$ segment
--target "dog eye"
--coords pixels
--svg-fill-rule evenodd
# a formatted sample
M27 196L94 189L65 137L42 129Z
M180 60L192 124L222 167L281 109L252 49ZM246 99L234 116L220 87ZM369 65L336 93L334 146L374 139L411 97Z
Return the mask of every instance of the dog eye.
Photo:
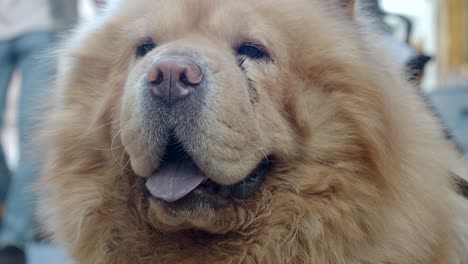
M262 46L252 43L243 43L237 50L238 55L243 55L248 57L252 59L259 60L265 58L269 56L268 54Z
M148 53L153 50L156 46L156 45L152 40L148 40L144 42L139 44L136 50L136 55L139 57L143 57Z

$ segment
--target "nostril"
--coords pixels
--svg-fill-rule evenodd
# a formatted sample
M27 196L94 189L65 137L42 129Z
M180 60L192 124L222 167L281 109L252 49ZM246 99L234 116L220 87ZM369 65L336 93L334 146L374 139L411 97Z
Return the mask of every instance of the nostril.
M164 80L165 76L166 77L163 71L160 67L155 67L149 71L146 77L146 82L152 86L160 85Z
M185 71L180 74L179 81L185 86L190 86L195 85L189 81L187 77L186 71Z
M153 81L151 81L151 84L156 85L160 85L164 80L164 75L162 71L160 70L158 70L158 73L156 79Z

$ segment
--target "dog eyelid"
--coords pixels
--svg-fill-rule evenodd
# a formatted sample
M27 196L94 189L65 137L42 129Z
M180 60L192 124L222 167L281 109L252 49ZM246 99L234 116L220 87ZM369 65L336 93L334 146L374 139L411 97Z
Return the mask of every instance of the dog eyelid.
M243 41L236 49L236 53L239 55L243 55L255 60L267 59L271 58L269 53L264 46L253 41Z
M156 46L155 42L150 38L146 38L148 39L144 39L139 42L136 48L136 56L140 58L145 56L148 53L153 50Z

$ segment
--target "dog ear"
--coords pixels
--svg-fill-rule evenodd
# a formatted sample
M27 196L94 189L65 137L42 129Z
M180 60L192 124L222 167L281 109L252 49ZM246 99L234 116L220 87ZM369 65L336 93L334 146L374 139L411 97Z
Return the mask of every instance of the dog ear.
M356 1L354 0L336 0L340 6L346 9L346 13L349 17L353 17L355 12L354 13L355 9Z

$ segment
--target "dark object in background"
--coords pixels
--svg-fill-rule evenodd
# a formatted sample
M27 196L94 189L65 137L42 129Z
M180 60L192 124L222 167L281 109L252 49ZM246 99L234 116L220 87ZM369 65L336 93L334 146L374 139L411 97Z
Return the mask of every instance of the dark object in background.
M22 249L12 246L6 246L8 247L1 248L0 251L0 264L25 264L27 263L26 259L26 255L24 251Z
M424 76L425 70L426 65L433 59L429 56L424 54L419 54L409 60L406 64L406 68L409 76L408 77L409 81L415 83L419 86Z
M407 62L405 66L406 71L408 80L414 84L418 88L418 92L425 101L427 106L439 121L442 126L443 126L446 139L453 143L459 152L459 153L463 153L462 147L458 144L446 125L442 119L436 108L430 101L426 94L421 91L420 86L425 73L425 69L427 65L433 58L427 55L423 54L418 54Z
M434 115L437 118L444 129L444 133L447 141L451 142L461 155L463 151L462 147L458 144L440 115L436 108L431 102L426 94L420 89L420 85L425 73L425 68L432 59L432 57L423 54L419 54L411 59L406 63L406 70L408 75L408 80L414 84L418 90L418 92L425 102L428 108ZM455 173L451 172L452 177L460 192L464 197L468 198L468 182L461 177Z

